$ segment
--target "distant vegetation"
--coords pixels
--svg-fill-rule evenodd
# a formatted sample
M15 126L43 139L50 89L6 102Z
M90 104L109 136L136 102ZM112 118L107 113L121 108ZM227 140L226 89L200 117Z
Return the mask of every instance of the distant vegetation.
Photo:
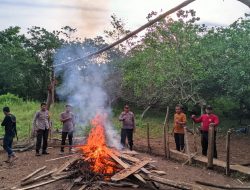
M227 27L209 27L197 24L198 18L193 10L180 10L177 14L177 19L167 18L146 29L143 37L134 37L99 56L84 62L87 64L96 62L108 64L110 71L110 77L104 82L113 105L125 102L138 108L142 111L148 107L164 112L167 106L173 108L176 103L183 104L188 115L192 110L200 111L199 106L208 103L213 105L217 113L224 118L238 120L241 125L244 119L250 118L250 20L248 16L239 19ZM106 46L109 42L117 40L129 32L122 21L112 14L112 29L104 32L104 36L81 39L72 37L76 29L66 26L60 31L50 32L43 28L34 26L28 30L28 34L22 35L19 27L13 27L0 31L0 88L0 101L0 105L10 104L18 119L23 122L17 127L27 129L33 114L39 107L38 102L45 100L52 70L54 55L58 48L67 45L74 51L74 47L81 47L91 52L95 51ZM152 12L146 17L149 21L158 13ZM8 102L4 102L8 93L17 94L19 98L8 95ZM56 116L59 112L58 105L55 105L53 113ZM60 75L57 79L60 85Z

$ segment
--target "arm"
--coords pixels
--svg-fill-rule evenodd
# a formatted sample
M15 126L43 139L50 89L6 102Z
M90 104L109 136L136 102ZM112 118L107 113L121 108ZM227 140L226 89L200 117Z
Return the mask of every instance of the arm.
M6 115L2 123L1 122L1 126L5 126L7 121L7 118Z
M134 113L132 119L134 130L136 128L135 121Z
M72 119L70 117L66 118L63 118L63 114L61 114L60 117L60 121L64 123L65 122L70 119Z
M33 120L33 125L32 123L33 127L33 131L34 130L37 128L36 123L39 113L40 112L36 112L34 117Z
M202 116L201 116L198 118L195 117L195 115L192 115L192 118L195 123L199 123L202 122Z
M218 116L214 115L213 119L213 123L211 123L209 124L215 127L217 127L219 124L219 120Z
M123 121L124 119L124 112L122 112L119 117L119 121Z
M183 121L177 121L177 125L178 124L182 126L186 125L187 119L186 120L186 115L184 113L181 120Z

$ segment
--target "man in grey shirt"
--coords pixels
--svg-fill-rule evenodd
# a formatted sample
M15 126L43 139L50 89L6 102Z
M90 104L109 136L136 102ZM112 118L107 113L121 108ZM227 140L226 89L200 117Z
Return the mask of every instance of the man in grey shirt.
M121 144L125 147L126 138L128 139L128 143L131 151L133 148L133 134L135 131L135 121L133 112L130 111L128 105L125 105L124 110L121 114L120 113L119 119L122 123L121 136Z
M40 156L40 150L42 141L43 141L42 152L42 154L49 154L47 151L47 146L48 136L50 128L49 112L48 111L46 105L46 103L41 103L41 110L36 112L36 113L33 120L33 134L36 134L37 141L36 142L36 156Z
M69 144L71 146L73 143L73 135L75 124L75 120L74 115L71 111L72 107L70 105L66 105L65 107L65 111L60 114L60 120L63 124L62 133L62 140L61 145L62 145L61 149L61 153L59 154L63 154L64 152L64 147L67 136L68 136ZM72 149L72 148L70 147L69 150L70 154Z

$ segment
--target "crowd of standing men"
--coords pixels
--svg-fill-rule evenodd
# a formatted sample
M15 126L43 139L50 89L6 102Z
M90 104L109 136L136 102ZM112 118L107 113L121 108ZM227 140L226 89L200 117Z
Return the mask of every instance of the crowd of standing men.
M36 112L33 121L33 136L36 137L36 156L41 156L41 154L45 155L49 154L47 150L48 144L48 140L49 132L51 128L50 116L46 103L41 103L40 110ZM216 129L219 124L219 120L217 115L213 114L213 108L210 106L206 106L206 113L197 118L195 115L190 116L195 123L201 123L200 131L201 135L202 154L207 157L208 143L208 131L209 127L214 127L215 131L214 150L214 157L217 158L216 141ZM3 110L5 117L1 125L5 127L5 133L3 143L3 149L7 152L8 156L7 162L11 162L17 159L16 155L12 149L13 138L17 136L16 123L16 118L10 111L10 107L4 107ZM75 129L75 117L72 111L72 107L68 103L65 107L65 111L60 114L60 120L62 123L61 147L60 154L64 154L64 148L67 137L69 142L69 153L72 153L73 138L73 134ZM134 114L130 109L128 105L125 105L122 113L120 115L118 120L122 122L121 135L121 144L125 149L126 145L126 139L130 150L133 150L133 134L136 129L135 118ZM181 151L185 148L184 137L184 127L186 127L187 120L186 115L183 111L181 104L175 107L175 111L173 125L173 134L176 146L176 150Z

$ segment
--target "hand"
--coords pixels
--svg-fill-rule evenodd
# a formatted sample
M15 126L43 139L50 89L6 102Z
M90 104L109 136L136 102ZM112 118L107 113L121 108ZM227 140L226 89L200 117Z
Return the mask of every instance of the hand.
M191 118L195 118L195 115L192 115Z
M209 127L214 127L215 125L215 123L211 123L210 122Z

